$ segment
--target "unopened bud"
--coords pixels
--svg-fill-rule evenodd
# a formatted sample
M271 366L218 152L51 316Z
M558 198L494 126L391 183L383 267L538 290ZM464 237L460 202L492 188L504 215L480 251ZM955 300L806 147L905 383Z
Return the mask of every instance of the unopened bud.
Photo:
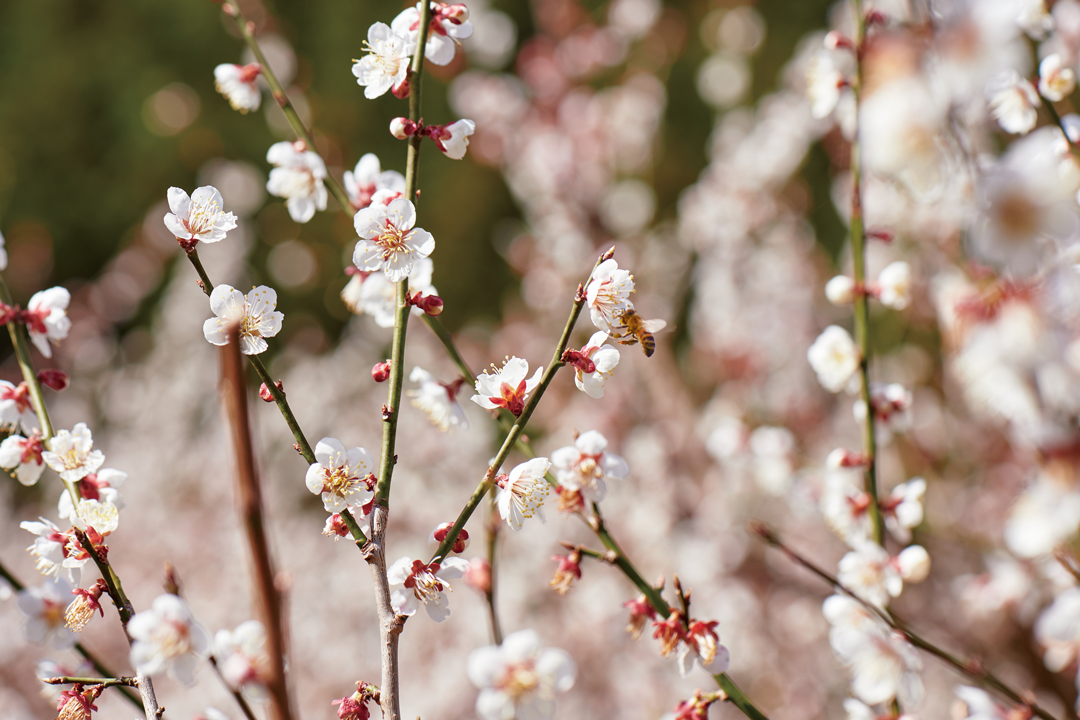
M492 586L491 569L487 560L480 557L475 557L471 559L468 568L465 572L463 578L467 584L480 592L487 594L491 592Z
M446 522L439 525L434 531L430 539L431 543L438 547L446 538L454 523L450 522ZM468 547L470 543L468 532L463 528L459 533L450 551L459 554L465 551Z
M853 468L864 466L868 464L867 456L841 448L836 448L828 456L825 464L828 469Z
M259 391L259 395L262 400L266 402L274 402L275 398L265 383L261 383ZM280 392L284 393L282 381L278 380L274 384Z
M877 240L886 243L891 243L894 238L894 234L892 231L885 229L871 229L866 232L866 238Z
M824 42L824 47L830 50L843 49L854 50L854 44L849 38L838 31L833 30L829 32L825 37Z
M56 369L45 369L37 372L37 378L39 382L56 391L61 391L67 388L70 383L69 376L63 371Z
M392 120L390 124L390 132L396 139L403 140L415 134L417 127L415 122L403 117L397 117Z
M340 513L333 513L327 520L322 534L329 537L333 537L336 540L341 537L345 537L349 535L349 530Z
M399 99L404 99L408 97L410 93L410 84L408 76L407 76L398 83L392 86L391 89L392 94Z
M376 363L372 368L371 373L374 380L379 383L384 382L389 378L391 370L391 364L390 359L384 362Z
M900 552L896 559L899 572L905 582L914 583L919 583L926 579L929 573L931 565L929 554L922 546L912 545Z
M432 295L422 296L419 306L425 314L431 316L437 316L443 312L444 304L440 297Z
M843 275L839 275L834 277L827 282L824 290L826 296L830 303L839 306L849 304L854 300L856 282L851 278Z

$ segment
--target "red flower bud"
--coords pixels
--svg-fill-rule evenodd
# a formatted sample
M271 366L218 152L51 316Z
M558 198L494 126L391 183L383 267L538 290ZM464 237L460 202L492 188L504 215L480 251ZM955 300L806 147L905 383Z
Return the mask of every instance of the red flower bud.
M260 384L259 394L260 398L266 402L274 402L274 398L271 392L265 383ZM284 393L282 381L279 380L274 383L278 390Z
M43 369L37 373L37 379L44 385L58 392L67 388L70 383L69 376L63 371L56 369Z
M391 367L390 359L384 362L376 363L372 368L371 373L374 380L380 383L385 381L390 377Z

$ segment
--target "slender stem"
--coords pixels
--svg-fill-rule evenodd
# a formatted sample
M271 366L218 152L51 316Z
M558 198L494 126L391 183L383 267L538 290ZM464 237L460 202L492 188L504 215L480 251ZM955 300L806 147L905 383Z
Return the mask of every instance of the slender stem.
M563 364L561 357L568 344L570 335L585 302L584 288L579 285L572 308L550 364L545 371L539 384L527 402L522 412L506 437L498 453L452 527L434 554L433 558L445 558L455 542L460 532L494 482L497 472L517 442L525 426L557 371Z
M1047 109L1052 118L1055 123L1061 130L1066 139L1070 151L1076 159L1080 159L1080 148L1070 139L1069 134L1064 124L1061 116L1052 102L1043 97L1043 104Z
M760 522L752 521L749 526L751 534L784 553L795 562L819 577L837 590L859 602L892 628L900 632L915 646L942 660L973 680L997 691L1019 705L1027 706L1036 715L1045 720L1057 720L1036 704L1033 693L1016 691L982 666L982 662L953 655L935 645L919 635L904 621L889 611L868 603L842 584L839 580L783 542L779 535Z
M869 296L864 290L856 293L854 301L854 320L855 340L861 355L859 369L861 384L861 397L867 410L863 428L863 449L867 462L864 473L866 489L871 498L869 510L875 540L879 545L883 545L885 535L884 520L878 502L875 414L871 398L869 369L870 353ZM850 168L852 181L851 200L850 237L855 287L862 289L866 288L865 233L862 200L862 162L858 127L851 145ZM856 32L855 42L857 65L855 81L851 84L856 108L854 116L857 120L863 81L863 53L866 29L862 0L853 0L853 7Z
M288 122L298 137L304 141L309 151L316 152L314 141L310 133L303 123L282 86L266 59L254 35L255 26L244 18L235 0L228 0L223 6L224 13L233 18L239 32L260 65L262 73L270 87L273 97L281 108ZM344 189L336 179L328 174L326 179L329 189L344 211L352 215L353 207Z
M592 515L587 521L605 547L610 551L611 556L603 558L619 569L643 594L657 613L666 619L671 613L671 608L661 595L660 590L647 583L607 529L597 503L591 503ZM766 716L757 708L726 673L713 674L714 679L727 695L727 699L746 716L752 720L768 720Z
M215 656L210 655L208 659L216 674L229 691L240 708L243 714L247 720L257 720L249 704L240 691L236 690L229 686L222 675Z
M99 686L103 688L110 687L137 687L137 679L134 677L103 677L99 678L87 677L79 677L59 676L61 677L42 678L42 682L53 685L68 684L75 684Z
M262 360L256 355L247 355L248 360L272 396L296 441L296 447L300 453L309 464L317 463L314 453L289 405L283 390L279 389L268 372ZM185 253L200 277L200 284L204 292L208 297L212 294L214 287L200 261L197 251L193 249Z
M113 569L105 554L98 551L91 542L85 531L77 527L72 528L82 546L88 553L93 560L106 584L108 593L117 609L123 626L125 630L129 621L134 614L133 606L124 591L119 578Z
M267 648L270 661L270 675L267 684L271 699L272 715L277 720L289 720L293 717L284 669L286 646L280 594L275 585L273 565L264 528L265 524L259 480L256 469L247 408L247 392L239 346L240 329L238 323L229 329L229 343L222 347L222 393L231 425L237 464L237 491L240 512L245 528L253 560L253 593L267 633Z
M497 607L497 547L501 523L496 510L494 487L490 492L489 515L485 530L486 534L486 547L489 570L489 586L485 594L488 606L491 629L494 644L501 645L503 638Z

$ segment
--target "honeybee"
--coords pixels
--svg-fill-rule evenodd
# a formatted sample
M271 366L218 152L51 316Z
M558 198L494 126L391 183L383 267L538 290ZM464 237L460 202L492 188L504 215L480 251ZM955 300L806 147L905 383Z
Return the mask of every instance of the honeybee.
M611 337L617 339L620 344L629 345L640 343L646 357L651 357L655 350L655 339L653 333L659 332L666 327L667 323L661 319L645 320L631 307L619 316L620 325L611 328Z

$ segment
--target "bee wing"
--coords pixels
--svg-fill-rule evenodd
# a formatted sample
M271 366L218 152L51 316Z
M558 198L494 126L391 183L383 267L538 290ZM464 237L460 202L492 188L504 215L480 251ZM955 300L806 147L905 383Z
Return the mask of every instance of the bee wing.
M667 321L660 319L653 319L644 321L643 320L642 327L644 331L654 333L659 332L667 326Z

